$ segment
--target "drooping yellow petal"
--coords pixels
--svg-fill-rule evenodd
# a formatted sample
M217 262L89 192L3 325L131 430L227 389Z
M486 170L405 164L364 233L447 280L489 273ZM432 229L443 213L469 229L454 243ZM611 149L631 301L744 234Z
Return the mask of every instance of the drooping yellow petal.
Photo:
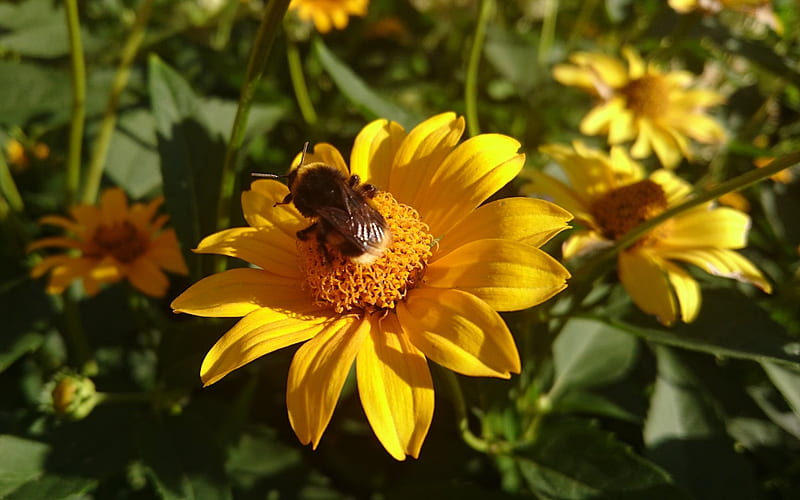
M688 183L680 178L670 171L665 169L659 169L652 173L648 178L660 186L661 186L665 194L668 206L671 207L683 202L691 194L692 186Z
M692 322L696 318L701 306L701 298L700 287L696 280L686 271L678 266L666 261L662 263L668 275L669 280L680 308L680 315L683 322L688 323Z
M358 320L353 317L345 317L330 325L298 349L291 364L288 377L286 399L290 423L301 443L306 444L310 443L316 448L329 422L347 375L359 350L368 336L371 325L367 319Z
M431 422L434 408L434 392L432 379L425 357L409 340L400 325L395 314L389 313L383 320L376 316L371 317L372 326L369 335L365 337L356 361L358 387L362 406L374 432L386 450L397 460L404 460L407 454L417 458Z
M724 142L726 138L726 134L723 128L714 120L710 117L699 113L694 113L691 118L683 121L678 129L690 137L702 143L715 144Z
M630 79L637 79L643 77L646 72L646 65L639 54L636 49L630 46L625 46L622 50L622 55L626 58L628 65L628 69L627 74Z
M674 168L680 163L683 155L680 147L671 134L658 126L653 126L650 130L651 145L662 166L669 169Z
M560 263L538 248L509 240L491 239L473 241L458 248L441 258L430 261L425 276L426 287L438 289L455 289L467 292L481 299L496 311L510 311L524 309L545 301L564 289L570 274Z
M428 225L434 235L442 234L452 227L472 210L514 178L521 170L526 156L516 153L521 145L515 139L499 134L482 134L469 139L461 144L447 156L443 162L430 164L421 180L426 188L419 190L412 205L417 210Z
M502 318L482 300L469 293L458 290L442 290L418 287L410 292L406 301L399 304L397 308L398 319L414 345L430 359L456 372L471 376L489 376L509 378L511 373L520 373L520 359L512 336Z
M46 291L51 294L61 294L69 284L74 280L91 272L92 268L97 264L95 260L83 258L72 258L59 265L53 266L51 272Z
M234 370L260 357L280 349L306 340L316 335L327 327L331 319L323 315L310 316L312 315L297 316L281 312L268 308L260 308L248 314L222 336L207 354L201 366L200 376L205 386L213 384Z
M42 248L52 247L69 248L81 248L81 243L74 239L63 237L50 237L46 238L42 238L29 244L26 250L29 252Z
M55 267L59 266L68 265L72 261L77 260L76 257L65 255L52 255L44 258L33 267L30 272L30 276L35 279L39 278Z
M163 297L169 285L169 280L157 265L152 260L145 258L139 258L129 264L129 272L127 277L133 286L145 294L154 297Z
M310 225L310 221L302 216L291 203L275 205L281 202L289 192L288 188L282 183L272 180L265 179L252 182L250 190L242 192L242 206L245 219L250 226L267 228L276 227L285 233L289 238L295 238L296 231Z
M515 197L498 200L483 205L471 212L439 241L436 256L440 258L451 251L471 241L496 238L516 241L538 247L544 244L557 234L569 227L567 223L572 219L572 215L558 205L539 199Z
M237 268L208 276L193 285L172 301L171 307L174 311L207 317L241 317L263 307L270 307L276 310L287 312L304 313L312 310L311 300L307 291L303 290L299 280L277 276L261 269L245 268Z
M569 260L576 257L592 253L609 247L613 245L613 241L606 238L594 230L586 230L572 233L568 239L564 243L562 247L563 260Z
M455 113L447 112L435 116L426 120L413 128L403 140L400 145L395 156L390 175L389 190L397 201L413 206L413 201L421 191L427 191L427 187L422 180L429 177L425 171L429 166L440 164L458 142L464 130L465 125L463 117L457 117Z
M40 218L37 222L41 225L51 225L61 227L66 230L75 233L78 231L77 225L74 221L62 216L56 215L48 215Z
M256 265L276 275L299 279L300 271L297 262L296 241L278 229L258 228L233 228L209 235L198 244L197 253L225 255L238 258Z
M750 222L749 216L742 212L726 207L721 207L710 210L695 210L684 213L674 218L669 232L661 237L659 247L668 248L687 248L710 247L738 249L746 245Z
M656 259L642 251L622 251L618 257L618 271L620 280L633 301L645 313L654 315L662 324L670 325L675 322L678 312L678 307L666 272Z
M613 144L618 144L629 141L636 137L637 129L633 113L629 110L621 110L609 123L608 143Z
M663 258L683 261L697 266L712 275L735 279L739 281L753 284L767 293L771 293L771 285L757 268L746 258L733 250L721 248L696 248L694 249L678 249L671 251L659 250L659 255Z
M608 101L599 105L588 112L582 120L579 126L582 133L588 135L595 135L604 133L609 130L610 122L624 110L625 106L624 100L620 97L614 97Z
M362 129L356 137L351 154L350 167L351 173L360 176L362 181L370 183L382 190L387 190L390 183L391 166L398 149L406 134L402 126L397 123L384 119L380 119L372 122Z

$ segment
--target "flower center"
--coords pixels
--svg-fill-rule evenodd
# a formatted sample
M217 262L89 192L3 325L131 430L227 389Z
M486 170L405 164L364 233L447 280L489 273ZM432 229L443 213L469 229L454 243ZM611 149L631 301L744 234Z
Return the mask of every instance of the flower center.
M394 308L397 302L404 299L407 293L421 283L426 267L427 261L432 254L433 237L415 209L399 203L388 192L379 192L372 200L374 206L383 216L392 235L392 242L381 257L370 265L358 264L345 257L335 248L326 245L327 257L323 252L315 237L297 241L300 265L306 277L306 284L316 304L322 307L331 307L338 313L353 311L368 312Z
M131 262L140 256L145 250L145 246L143 240L136 227L130 221L123 221L108 225L102 225L98 226L93 235L91 241L92 248L87 252L85 252L88 256L100 258L109 255L113 256L116 260L122 263L127 263Z
M647 179L609 191L593 201L590 208L592 214L602 230L603 235L607 238L615 240L624 235L638 225L664 211L667 207L667 199L663 189L659 184Z
M669 92L669 87L666 81L663 77L651 75L647 75L637 79L632 80L621 89L621 93L625 96L628 108L632 110L635 114L652 118L656 118L664 114L667 109L667 99Z

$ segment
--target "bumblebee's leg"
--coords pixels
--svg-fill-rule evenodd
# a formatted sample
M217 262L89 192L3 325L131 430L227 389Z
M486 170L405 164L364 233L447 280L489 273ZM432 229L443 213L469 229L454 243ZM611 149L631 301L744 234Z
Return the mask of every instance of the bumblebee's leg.
M316 236L319 251L323 258L323 260L326 266L330 265L332 261L328 248L326 244L326 237L323 231L317 231Z
M289 204L292 200L292 193L290 192L285 196L283 200L279 202L274 202L273 207L280 205L282 205Z
M357 186L361 181L360 176L356 174L352 174L348 180L348 184L351 188Z
M306 241L309 239L309 235L314 232L318 232L319 222L315 222L306 228L298 231L296 233L297 238L302 241ZM318 235L319 238L319 232Z
M375 185L371 184L364 184L360 186L360 191L368 198L374 198L378 191L378 189Z

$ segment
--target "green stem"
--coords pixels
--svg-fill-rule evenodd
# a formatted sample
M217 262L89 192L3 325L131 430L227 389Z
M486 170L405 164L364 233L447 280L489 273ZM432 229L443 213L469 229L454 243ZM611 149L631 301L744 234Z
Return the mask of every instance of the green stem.
M460 385L454 373L446 369L438 370L443 377L452 401L454 410L456 414L457 424L463 440L469 446L475 450L484 453L488 452L491 447L489 443L474 434L469 427L466 405Z
M80 315L79 305L76 300L72 295L73 290L69 289L63 295L63 311L65 323L65 336L69 347L72 354L75 366L81 367L81 373L86 376L91 377L97 374L97 364L92 358L90 345L84 331Z
M308 90L304 76L302 64L298 47L296 43L287 37L287 57L290 75L294 91L298 105L304 120L307 124L313 126L317 120L317 116L312 102L309 95Z
M555 35L555 28L558 9L558 0L544 0L544 13L543 22L538 51L538 56L539 64L543 65L547 63L547 59L551 52Z
M465 80L465 110L467 126L470 136L475 136L481 133L478 118L477 89L478 69L484 42L487 24L494 11L494 0L481 0L479 8L479 13L474 35L472 46L470 50Z
M7 163L1 151L0 153L0 191L7 201L10 208L15 212L22 212L24 209L24 203Z
M248 118L255 92L266 67L267 59L288 7L290 0L271 0L265 5L262 21L250 54L247 70L240 94L238 106L225 155L221 178L217 212L217 229L222 230L230 225L230 206L234 190L237 158L243 142ZM223 267L225 261L221 259L216 262L219 268Z
M85 102L86 86L85 65L81 37L77 0L64 0L66 18L70 47L72 82L72 108L67 161L67 175L66 198L67 205L73 203L77 196L80 180L82 146L85 118Z
M121 59L113 80L108 100L101 123L99 131L94 143L86 180L82 197L84 203L93 204L96 200L112 134L116 124L119 99L127 84L130 74L132 64L144 38L147 24L149 20L152 9L153 0L143 0L137 12L135 22L122 50Z

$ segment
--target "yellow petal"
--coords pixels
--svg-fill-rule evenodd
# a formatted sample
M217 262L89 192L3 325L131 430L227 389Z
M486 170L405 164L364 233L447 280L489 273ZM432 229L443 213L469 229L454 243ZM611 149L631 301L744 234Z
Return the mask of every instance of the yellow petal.
M622 54L626 58L628 65L628 75L630 79L638 79L645 75L646 65L637 51L632 46L625 46L622 50Z
M102 223L108 225L123 221L127 218L128 210L127 197L122 189L114 187L106 189L101 195L100 206Z
M265 179L252 182L250 190L242 192L242 205L244 217L250 226L268 228L277 227L289 237L294 238L297 230L310 225L309 221L300 214L292 204L275 205L283 200L289 192L288 188L280 182Z
M97 207L90 205L80 204L71 206L69 210L70 214L77 222L77 223L84 231L91 230L100 223L100 213Z
M396 315L390 313L384 318L373 317L370 335L366 336L357 357L356 363L359 394L367 418L375 434L386 450L397 460L404 460L407 454L417 458L431 422L434 408L434 390L431 375L424 355L411 343L399 324Z
M750 225L749 216L732 208L722 207L711 210L695 210L684 213L674 218L668 234L661 238L659 245L668 248L689 248L706 247L729 248L735 249L744 247L747 242L747 236Z
M91 272L92 268L96 265L96 261L91 259L79 258L75 258L63 263L62 265L53 266L48 284L46 290L48 293L55 294L62 293L67 286L74 280Z
M608 132L611 121L624 111L625 107L623 98L615 97L601 104L590 110L582 120L580 124L580 130L583 134L590 135L596 135Z
M682 322L689 323L695 320L699 312L701 303L701 298L700 287L696 280L686 271L678 266L666 261L662 263L667 273L671 286L679 305Z
M240 317L266 306L283 312L306 313L313 310L309 294L301 288L301 283L296 279L280 277L260 269L244 268L236 268L209 276L197 282L172 301L171 307L174 311L207 317Z
M69 231L73 232L77 232L77 225L74 221L62 216L54 215L42 216L38 221L39 225L51 225L61 227Z
M735 279L739 281L753 284L767 293L771 293L772 287L760 271L746 258L732 250L720 248L697 248L697 249L666 251L660 250L659 254L662 258L678 260L695 265L712 275Z
M499 311L521 310L542 303L564 289L570 274L560 263L538 248L524 244L507 240L492 239L472 241L460 247L441 258L435 258L429 263L425 276L426 287L437 289L455 289L467 292L483 300L493 309Z
M201 366L201 378L205 386L213 384L231 372L260 357L285 347L307 340L325 329L328 318L322 315L297 317L268 308L261 308L250 313L243 318L220 338L207 354Z
M200 242L196 251L197 253L225 255L241 259L256 265L276 275L300 279L300 272L297 261L296 241L278 229L256 228L233 228L209 235Z
M330 420L343 385L355 358L365 340L369 336L370 324L369 320L359 320L349 317L336 321L303 345L295 354L289 371L286 399L290 423L301 443L306 444L310 443L316 448Z
M503 239L512 240L538 247L544 244L557 234L569 227L567 223L572 219L572 215L557 205L544 200L517 197L498 200L488 203L469 213L469 215L445 235L439 242L436 254L438 258L470 241L485 239Z
M147 252L146 257L154 261L161 267L173 273L184 275L188 275L188 270L182 254L180 250L174 229L168 229L153 239Z
M579 87L591 93L596 93L595 83L597 78L591 71L583 67L579 67L569 64L560 64L553 67L553 76L555 80L564 85Z
M306 153L304 160L304 164L319 162L336 168L340 171L347 177L350 175L349 170L341 154L336 147L328 143L319 143L314 146L313 150ZM301 152L295 158L293 164L293 168L299 165L300 159L303 157Z
M638 119L637 121L639 133L637 138L630 150L631 156L641 159L649 157L651 155L652 149L651 145L653 128L651 122L647 119Z
M670 133L665 131L658 126L653 126L650 130L651 145L656 155L663 166L668 169L675 168L680 162L682 158L682 153L681 149Z
M427 165L422 185L425 189L419 189L412 206L416 208L434 235L443 234L489 197L513 179L521 170L526 156L516 153L521 145L515 139L499 134L481 134L466 141L460 145L440 163L431 163Z
M666 271L655 258L644 252L638 251L627 251L619 254L618 259L618 271L620 280L634 303L645 313L654 315L662 324L670 325L675 322L678 312L678 307L672 292Z
M629 110L620 110L619 114L610 120L609 126L608 141L611 144L617 144L629 141L636 137L637 131L633 113Z
M426 187L423 180L428 177L426 170L440 164L458 142L464 130L464 120L453 113L449 112L440 114L426 120L413 128L403 140L395 156L390 175L389 189L397 201L414 206L413 201L419 192Z
M56 266L67 265L72 261L77 260L76 257L65 255L52 255L44 258L31 269L30 276L35 279L42 276Z
M482 300L471 294L458 290L441 290L418 287L410 292L405 302L400 303L397 309L398 319L414 345L424 353L426 357L456 372L471 376L488 376L509 378L511 373L520 373L520 359L512 336L502 318Z
M585 224L593 220L589 207L589 200L585 192L580 192L568 186L554 177L539 171L535 171L530 174L531 181L533 182L522 187L525 194L547 198L556 205L562 207L567 211L573 215L576 220Z
M133 286L145 294L154 297L163 297L169 285L169 282L166 276L156 264L152 260L145 258L138 258L129 264L129 270L128 279Z
M63 237L50 237L46 238L42 238L31 243L26 250L29 252L42 248L50 247L71 248L81 248L81 244L74 239Z
M709 116L695 113L683 121L679 129L681 131L699 142L710 144L716 144L724 142L726 138L726 134L722 126Z
M605 238L594 230L586 230L584 231L578 231L572 234L564 243L562 247L563 260L569 260L576 257L592 253L612 246L613 242Z
M674 206L686 200L692 191L692 186L688 183L669 171L664 169L658 169L649 176L650 180L661 186L665 193L668 206Z
M390 183L390 176L392 163L402 141L406 135L404 129L398 123L383 119L372 122L362 129L355 139L351 155L350 164L351 173L360 176L362 181L370 183L382 190L388 190Z

